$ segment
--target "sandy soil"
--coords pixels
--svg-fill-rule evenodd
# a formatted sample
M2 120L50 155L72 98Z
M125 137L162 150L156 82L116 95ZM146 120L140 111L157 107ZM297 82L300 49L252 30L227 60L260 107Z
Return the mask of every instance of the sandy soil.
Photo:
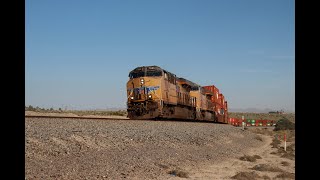
M231 177L241 172L252 172L252 171L256 172L259 176L264 177L268 177L271 179L277 179L276 175L280 174L279 172L261 171L257 171L250 169L253 167L260 164L266 164L276 168L280 168L286 172L295 173L295 161L285 158L280 157L271 153L275 151L275 149L271 147L272 137L264 135L260 135L264 144L257 148L252 148L245 152L239 153L239 155L245 154L251 156L258 155L262 158L255 162L243 161L238 158L228 158L223 161L218 163L214 163L213 165L206 167L202 167L195 169L190 168L191 175L192 173L191 179L232 179ZM283 166L281 162L287 162L288 164L287 166ZM282 177L278 179L283 179ZM287 144L290 145L290 143Z
M278 149L271 148L272 136L258 135L248 130L243 131L230 125L207 123L164 121L98 120L54 119L25 118L26 136L25 173L26 179L179 179L183 178L194 179L230 179L239 172L255 172L264 179L275 179L281 172L258 171L250 169L256 165L267 164L289 173L294 173L294 160L282 158L277 154L270 154ZM244 155L258 155L262 157L255 162L242 161L238 159ZM285 160L286 166L281 165ZM260 179L258 178L246 178L250 179Z

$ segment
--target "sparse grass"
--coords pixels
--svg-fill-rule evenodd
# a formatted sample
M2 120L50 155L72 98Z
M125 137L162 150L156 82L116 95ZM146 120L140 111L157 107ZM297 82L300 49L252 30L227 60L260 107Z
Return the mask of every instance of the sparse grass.
M295 145L294 143L289 146L287 146L286 151L285 151L283 146L277 146L277 151L275 152L270 153L272 154L279 155L281 157L293 160L295 160Z
M275 137L272 142L271 144L273 148L275 148L278 150L275 152L270 153L272 154L278 155L281 157L293 160L295 160L295 142L294 144L295 138L295 130L281 130L275 132ZM284 151L284 145L283 138L285 132L287 136L287 142L291 142L291 144L290 145L286 147L286 151Z
M291 160L295 160L295 154L291 153L293 152L287 152L289 153L285 153L280 157L286 158Z
M276 152L271 152L270 154L278 155L279 156L283 158L286 158L291 160L295 160L295 156L294 151L284 151L283 147L279 148L278 148Z
M283 172L283 170L277 167L274 167L270 165L266 164L259 164L257 165L252 168L251 169L259 171L263 171L276 172Z
M125 110L112 111L104 110L63 110L60 108L57 110L56 110L52 108L48 109L42 108L37 107L35 108L31 106L32 107L27 107L26 106L25 111L30 111L44 113L70 113L75 114L79 116L91 115L106 116L114 115L117 116L127 116L127 111Z
M78 111L74 110L70 110L68 111L64 111L67 113L72 113L80 116L89 115L91 115L105 116L112 115L121 116L125 116L127 115L127 111L126 110L110 111L86 111L76 110Z
M258 155L251 156L245 155L239 158L239 159L243 161L256 162L256 159L263 159Z
M278 131L273 131L274 133L274 137L282 141L284 141L284 134L286 134L286 141L289 142L294 142L295 140L295 130L280 130Z
M295 138L295 130L285 130L271 131L270 129L262 128L251 128L250 131L259 134L270 135L274 137L272 142L271 144L272 148L276 148L278 150L275 152L271 152L271 154L279 155L281 157L293 160L295 159L295 142L294 144ZM286 147L286 151L284 151L284 134L286 134L286 138L287 142L291 142L291 144L290 145ZM256 136L255 139L262 141L261 136L259 139L259 136ZM292 122L290 122L286 124L290 124Z
M273 136L274 134L274 133L271 129L267 128L255 127L257 128L249 128L250 131L255 133L258 134L266 135Z
M287 142L290 142L295 141L295 130L289 130L288 132L287 130L287 135L288 133L287 138Z
M275 131L275 133L279 136L281 140L284 140L284 134L286 134L286 141L289 142L294 142L295 140L295 130L278 130L280 131Z
M179 170L175 169L177 170L172 170L167 173L174 176L177 176L183 178L188 178L189 177L187 173L181 170Z
M295 144L294 143L286 147L286 151L285 151L283 146L278 149L279 153L294 153L295 151Z
M275 138L275 140L274 138L271 144L273 149L274 148L278 148L281 143L279 139Z
M286 150L289 151L290 151L294 152L295 150L295 143L290 144L292 145L287 146Z
M282 173L277 175L275 178L288 179L295 179L295 174L293 173L286 172L282 172Z

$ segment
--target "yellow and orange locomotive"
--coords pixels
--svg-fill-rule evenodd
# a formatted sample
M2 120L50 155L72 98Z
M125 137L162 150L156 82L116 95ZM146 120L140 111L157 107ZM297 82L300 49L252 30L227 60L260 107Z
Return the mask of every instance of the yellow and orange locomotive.
M224 96L217 91L214 90L213 85L203 87L186 79L177 77L176 75L165 70L157 66L144 66L136 68L129 73L129 80L127 83L127 105L128 117L131 119L152 119L156 118L175 119L203 120L227 123L227 103L224 98Z

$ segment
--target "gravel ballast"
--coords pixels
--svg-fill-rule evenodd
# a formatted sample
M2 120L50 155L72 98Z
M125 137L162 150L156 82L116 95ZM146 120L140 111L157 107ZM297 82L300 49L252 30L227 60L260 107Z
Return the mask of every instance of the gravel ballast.
M50 118L25 118L25 173L26 179L146 179L167 179L173 176L169 173L178 169L182 172L191 167L199 167L219 162L229 158L242 156L251 148L255 148L260 146L264 143L255 138L255 134L249 131L244 131L231 125L210 123L173 121L120 120L102 120Z

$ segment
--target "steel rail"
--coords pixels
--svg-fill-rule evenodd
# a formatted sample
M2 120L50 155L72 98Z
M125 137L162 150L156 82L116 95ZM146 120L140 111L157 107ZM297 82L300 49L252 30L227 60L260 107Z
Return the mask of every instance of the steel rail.
M154 119L137 119L121 118L103 117L96 117L78 116L57 116L35 115L25 115L25 118L48 118L55 119L53 118L68 119L79 119L96 120L122 120L139 121L160 121L175 122L179 121L184 122L203 123L215 123L212 121L206 121L202 120L202 121L197 120L193 120L175 119L158 119L160 120Z
M104 117L96 117L80 116L53 116L37 115L25 115L25 118L59 118L76 119L91 119L95 120L93 119L104 120L131 120L128 118L120 118Z

